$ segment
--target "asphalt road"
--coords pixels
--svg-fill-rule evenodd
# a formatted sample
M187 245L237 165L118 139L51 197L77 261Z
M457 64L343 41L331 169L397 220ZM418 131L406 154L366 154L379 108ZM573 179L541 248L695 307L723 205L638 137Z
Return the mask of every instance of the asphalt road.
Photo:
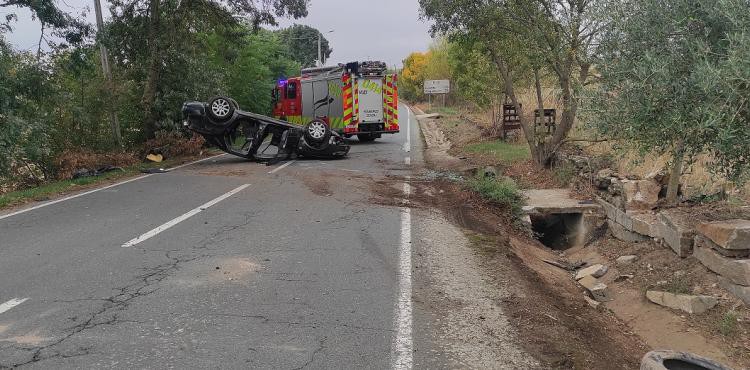
M474 367L460 358L462 351L447 353L443 341L466 342L466 338L438 334L442 313L431 312L430 305L415 305L413 286L430 286L435 277L412 276L412 247L427 250L436 230L453 230L444 220L428 217L403 206L384 206L371 203L375 179L412 177L423 158L416 118L402 105L400 112L402 132L370 143L354 143L348 159L333 161L300 160L269 167L225 155L41 207L0 216L0 367L59 368L349 368ZM407 199L410 187L395 183Z

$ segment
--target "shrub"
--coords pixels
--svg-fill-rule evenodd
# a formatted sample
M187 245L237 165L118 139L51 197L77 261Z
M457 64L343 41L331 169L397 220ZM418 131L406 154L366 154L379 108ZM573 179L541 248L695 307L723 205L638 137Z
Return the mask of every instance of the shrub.
M514 219L520 217L522 212L522 208L525 202L524 198L515 182L511 178L505 177L499 178L485 177L481 175L469 180L469 187L485 198L509 210Z
M178 131L171 131L163 130L156 132L154 139L148 140L144 145L144 155L153 152L162 154L166 158L170 158L182 156L187 156L198 155L201 151L206 141L202 136L195 134L189 139L184 136Z
M56 178L62 180L71 178L76 170L84 169L94 170L107 165L118 167L124 167L133 165L137 163L138 159L135 154L127 152L114 152L106 153L88 152L80 150L66 150L54 160Z

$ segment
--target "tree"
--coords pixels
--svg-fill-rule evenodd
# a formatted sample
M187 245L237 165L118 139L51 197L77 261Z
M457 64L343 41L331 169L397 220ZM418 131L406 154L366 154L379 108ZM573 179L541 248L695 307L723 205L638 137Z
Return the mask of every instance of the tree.
M577 116L581 88L589 82L591 66L595 50L591 45L603 28L601 20L594 16L593 10L599 8L601 2L593 0L489 0L419 0L424 16L435 21L432 30L434 34L446 34L452 38L481 44L497 70L503 85L504 92L519 112L524 134L536 163L543 166L551 166L557 151L566 140ZM529 80L531 75L543 68L549 71L560 90L562 110L556 131L550 136L536 131L532 116L525 113L518 99L517 90L520 84Z
M689 161L699 153L708 152L715 158L715 170L733 180L742 182L750 165L750 112L748 98L750 91L750 19L746 0L671 0L668 4L661 1L631 0L612 3L605 19L612 27L602 35L598 68L601 74L601 81L593 92L589 118L598 130L645 153L671 154L672 160L667 200L674 204L684 161Z
M143 80L143 88L139 103L142 110L143 132L147 138L153 137L160 119L164 118L158 106L165 73L170 66L168 59L173 56L185 64L196 62L182 59L186 52L200 53L195 49L201 46L200 33L225 32L238 25L241 19L255 29L264 24L275 24L275 18L288 15L296 18L307 15L307 0L229 0L222 2L206 0L113 0L111 9L113 23L117 23L116 31L120 37L110 49L114 51L120 49L141 61L145 61L145 75ZM120 55L120 63L132 63L135 59ZM118 59L116 54L112 57Z
M4 1L0 0L0 8L14 7L19 8L26 8L31 11L33 17L39 20L42 26L42 37L44 37L44 29L48 27L53 29L56 35L62 37L68 42L74 44L80 44L91 31L90 26L79 20L72 17L58 8L53 0L8 0ZM8 12L3 21L0 21L0 32L8 31L12 30L12 22L18 18L14 13Z
M305 25L294 24L293 26L277 31L283 44L287 45L290 57L297 62L303 67L314 67L318 57L317 41L319 36L321 37L321 53L323 58L323 62L328 59L333 51L330 47L329 41L315 28Z

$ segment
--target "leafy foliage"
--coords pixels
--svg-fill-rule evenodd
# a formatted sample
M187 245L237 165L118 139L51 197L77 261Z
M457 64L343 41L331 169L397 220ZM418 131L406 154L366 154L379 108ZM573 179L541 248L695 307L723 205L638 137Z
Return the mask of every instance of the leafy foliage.
M710 152L716 160L714 169L736 181L743 181L750 166L750 110L747 103L750 90L750 15L747 11L747 2L742 0L675 0L670 5L644 0L634 0L611 6L606 19L612 26L602 37L598 67L601 73L601 83L597 85L588 108L590 113L587 118L605 135L625 141L643 152L672 153L678 162L704 152Z
M310 26L295 24L293 26L277 31L282 44L287 45L289 53L289 57L303 67L314 67L318 58L317 51L317 44L318 36L321 36L321 51L323 62L327 60L333 51L330 47L329 41L322 35L320 31Z

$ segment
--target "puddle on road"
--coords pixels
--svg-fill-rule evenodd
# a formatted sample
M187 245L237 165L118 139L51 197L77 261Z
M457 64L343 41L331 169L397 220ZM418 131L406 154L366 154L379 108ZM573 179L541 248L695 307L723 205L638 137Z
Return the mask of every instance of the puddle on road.
M207 285L226 283L245 284L261 269L261 266L248 258L237 257L208 258L193 261L182 266L171 280L177 286L192 288Z

